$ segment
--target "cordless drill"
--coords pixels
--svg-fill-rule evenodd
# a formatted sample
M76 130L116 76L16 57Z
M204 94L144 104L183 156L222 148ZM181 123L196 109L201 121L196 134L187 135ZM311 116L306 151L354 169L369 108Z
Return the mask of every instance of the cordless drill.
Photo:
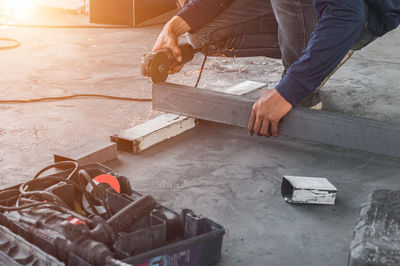
M169 49L165 49L158 51L145 53L142 58L141 65L141 71L142 75L146 77L150 77L154 83L160 82L164 82L167 78L170 70L176 60L171 50ZM181 50L182 54L182 61L177 64L182 65L190 61L194 58L194 54L199 51L195 49L189 44L184 44L179 46Z

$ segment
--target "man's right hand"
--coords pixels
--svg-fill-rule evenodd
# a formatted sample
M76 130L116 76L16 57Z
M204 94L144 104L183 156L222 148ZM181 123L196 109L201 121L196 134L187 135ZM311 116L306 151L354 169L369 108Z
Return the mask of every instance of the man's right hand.
M178 72L181 68L183 66L178 63L182 61L182 54L180 49L178 45L178 37L183 34L191 30L191 28L187 22L178 16L174 16L170 21L166 23L163 29L159 35L153 47L152 51L156 51L166 49L170 49L175 58L177 62L173 66L170 71L171 74Z

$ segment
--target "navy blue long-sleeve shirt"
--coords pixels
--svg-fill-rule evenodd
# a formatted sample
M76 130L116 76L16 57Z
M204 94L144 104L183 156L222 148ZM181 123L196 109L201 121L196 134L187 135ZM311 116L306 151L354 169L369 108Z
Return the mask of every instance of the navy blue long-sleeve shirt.
M286 74L275 88L287 101L294 105L301 101L304 97L313 92L321 83L334 69L340 62L358 38L365 22L365 10L362 0L314 0L313 4L319 18L316 28L313 32L307 47L301 54L299 59L289 67ZM368 20L370 32L375 36L381 36L397 27L400 23L400 0L365 0L368 6ZM194 32L213 19L230 5L235 0L192 0L177 14L191 26Z

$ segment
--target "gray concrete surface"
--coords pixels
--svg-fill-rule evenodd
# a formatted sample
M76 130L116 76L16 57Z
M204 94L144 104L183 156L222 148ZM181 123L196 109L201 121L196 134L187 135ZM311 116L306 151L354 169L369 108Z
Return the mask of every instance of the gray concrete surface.
M378 39L363 49L356 52L350 60L330 79L322 90L322 96L325 110L340 112L356 116L394 123L400 123L400 50L400 29L397 29Z
M151 97L151 82L140 75L140 65L141 55L150 48L161 26L131 30L109 29L79 29L1 28L0 36L14 38L21 42L20 48L9 50L0 50L0 99L31 98L47 96L58 96L76 93L99 93L131 97ZM51 163L54 152L75 147L91 150L91 142L108 140L109 135L117 133L134 125L139 124L157 115L151 108L151 102L136 103L101 99L77 99L65 101L15 105L0 104L0 184L17 183L30 178L37 170Z
M108 165L130 178L133 188L146 194L154 195L159 201L176 210L187 207L192 208L196 213L208 217L225 226L228 232L224 239L221 265L259 265L288 266L292 265L335 266L345 266L356 220L362 203L366 201L369 193L378 188L399 189L400 161L335 147L299 141L282 137L278 139L267 139L263 137L248 137L246 129L209 123L203 124L179 137L157 146L153 147L139 155L120 154L119 159ZM315 176L328 178L338 189L336 206L291 205L285 202L280 193L281 179L283 175Z
M130 177L135 188L144 193L150 193L173 209L189 207L227 227L229 232L225 239L221 265L346 265L347 253L359 207L374 188L398 188L399 161L357 152L283 138L273 139L246 136L245 130L213 124L205 124L181 137L155 147L138 156L119 154L120 159L109 165ZM140 76L140 59L142 54L150 49L162 26L135 29L46 29L1 27L0 36L15 38L22 42L21 47L11 50L0 50L0 98L27 98L83 92L100 93L137 97L151 97L151 83ZM151 108L151 103L135 103L98 99L78 99L69 101L18 105L0 104L0 185L4 187L27 180L43 167L51 163L55 150L75 147L91 149L90 144L96 139L103 140L114 134L157 115ZM396 30L355 55L331 80L324 89L324 108L370 118L399 123L399 38L400 30ZM268 82L272 87L279 79L282 68L279 60L259 58L209 58L200 87L228 87L246 79ZM321 176L329 178L339 189L337 205L332 207L287 205L278 192L282 174ZM193 86L203 57L199 55L178 74L170 77L169 81ZM63 22L58 18L57 23L87 25L87 19L69 16Z

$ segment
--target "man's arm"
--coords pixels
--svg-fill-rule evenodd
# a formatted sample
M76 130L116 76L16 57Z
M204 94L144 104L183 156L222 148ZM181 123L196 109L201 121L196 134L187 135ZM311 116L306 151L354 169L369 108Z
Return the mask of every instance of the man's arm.
M178 46L178 37L187 32L194 32L196 31L209 22L228 7L233 0L192 0L180 10L176 16L166 23L158 37L152 49L154 51L165 49L170 49L178 62L182 62L182 56L180 48ZM179 71L182 65L177 63L170 71L171 74Z
M234 0L192 0L187 4L179 11L177 15L183 19L189 24L191 28L191 32L194 32L198 30L203 26L212 20L226 9ZM239 1L244 1L242 0L236 0Z
M335 68L350 49L359 36L365 21L364 7L362 0L314 0L314 6L319 15L319 20L305 51L303 51L299 59L288 69L286 74L272 92L264 95L256 102L253 108L248 127L250 136L255 132L260 135L270 136L270 130L273 136L278 136L278 122L290 111L291 107L295 105L306 96L314 91L321 83Z
M305 51L303 51L299 59L288 69L286 74L276 87L276 90L289 102L294 106L306 96L314 91L322 82L335 68L340 62L358 38L363 26L365 22L365 17L364 8L362 0L314 0L314 6L319 16L319 20Z
M183 34L191 30L190 25L184 20L178 16L174 16L173 18L164 25L163 29L159 35L151 51L156 51L164 49L170 49L178 62L182 62L182 56L181 51L178 46L178 37ZM179 70L171 71L173 72L180 71Z

